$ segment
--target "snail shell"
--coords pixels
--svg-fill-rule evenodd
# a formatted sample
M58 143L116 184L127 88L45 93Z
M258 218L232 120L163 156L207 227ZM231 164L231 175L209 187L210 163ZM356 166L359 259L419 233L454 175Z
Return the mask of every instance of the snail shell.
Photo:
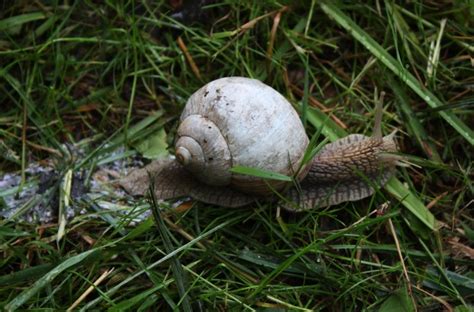
M255 79L239 77L228 77L212 81L194 93L187 102L180 119L175 147L177 160L198 179L207 185L224 186L228 185L247 194L265 195L271 192L266 181L255 177L231 173L230 169L235 166L251 167L292 176L298 170L308 144L308 138L298 115L289 102L280 94L272 88ZM281 189L285 184L281 182L272 182L272 188ZM301 170L300 178L304 177L305 171Z

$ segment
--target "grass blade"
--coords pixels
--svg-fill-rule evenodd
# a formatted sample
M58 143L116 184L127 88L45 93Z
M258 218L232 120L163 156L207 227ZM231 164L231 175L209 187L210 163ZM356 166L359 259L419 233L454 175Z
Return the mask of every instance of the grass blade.
M230 169L230 171L234 173L252 176L257 177L264 179L268 179L275 180L291 182L292 178L288 176L281 174L256 168L241 166L236 166Z
M400 109L406 119L407 125L408 125L412 135L416 138L418 144L428 157L436 161L441 162L441 158L436 149L434 145L428 137L428 135L423 126L420 122L415 116L415 114L404 91L395 79L389 75L387 75L391 86L394 92L397 97Z
M0 287L3 287L15 285L19 283L26 282L32 282L45 274L53 268L55 264L50 263L46 264L42 264L11 273L7 275L0 276Z
M5 307L5 311L12 311L17 309L32 297L38 292L46 286L60 274L66 270L79 263L98 250L95 248L80 254L67 259L34 283L33 285L22 292L14 299L8 303Z
M436 108L444 104L432 93L428 90L392 56L368 34L331 2L321 2L320 5L322 9L327 15L335 20L338 24L344 28L357 40L363 45L378 59L426 102L431 108ZM474 131L471 129L455 115L450 111L440 111L439 114L460 134L472 145L474 145Z
M173 273L176 283L180 297L180 308L184 311L192 311L192 309L188 294L189 285L188 280L182 268L181 262L177 256L173 256L170 260L171 264L171 269ZM167 227L159 210L158 204L153 191L154 187L150 187L150 203L155 221L157 227L164 244L165 249L167 253L172 253L175 249L171 239L171 234Z
M435 229L435 218L422 202L408 189L397 179L392 179L386 184L385 188L395 197L399 200L401 200L403 205L414 215L428 227L433 230Z
M10 30L13 28L18 27L26 23L33 21L43 19L47 16L44 13L40 12L36 12L32 13L29 13L15 16L4 19L0 21L0 31L3 31Z
M404 287L397 290L387 299L383 303L378 311L381 312L388 312L409 311L413 311L415 310L408 293L406 288Z

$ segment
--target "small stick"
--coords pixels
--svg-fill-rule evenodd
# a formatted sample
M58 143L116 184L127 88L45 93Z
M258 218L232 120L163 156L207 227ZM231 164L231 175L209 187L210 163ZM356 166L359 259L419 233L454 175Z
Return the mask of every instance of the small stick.
M413 306L416 312L416 304L415 300L413 296L413 292L410 279L408 273L403 257L398 239L398 238L392 221L390 217L388 220L390 230L394 240L397 250L398 255L400 259L403 270L404 276L406 280L410 297L413 303Z
M27 140L26 138L25 141L26 139L25 143L29 146L35 149L45 151L47 152L55 155L61 157L62 155L59 151L55 150L55 149L40 145ZM7 131L2 130L1 133L1 134L5 134L7 136L23 141L23 134L22 137L19 137ZM22 133L24 130L26 127L22 127Z
M66 310L67 312L72 311L92 292L108 275L114 271L114 268L111 269L106 271L105 271L82 295Z
M273 23L271 32L270 39L267 49L267 57L270 65L272 59L273 51L274 44L277 30L281 19L282 11L278 11L273 20Z
M414 286L415 288L421 292L422 292L437 301L445 307L447 312L452 312L454 311L452 307L444 300L441 298L436 296L421 288L415 285Z
M199 69L193 59L187 48L187 47L181 37L180 36L177 38L177 42L180 48L184 54L191 68L191 69L197 78L201 80L202 79L201 76Z
M431 201L426 205L427 210L428 209L430 209L434 206L444 197L450 193L447 191L437 196Z

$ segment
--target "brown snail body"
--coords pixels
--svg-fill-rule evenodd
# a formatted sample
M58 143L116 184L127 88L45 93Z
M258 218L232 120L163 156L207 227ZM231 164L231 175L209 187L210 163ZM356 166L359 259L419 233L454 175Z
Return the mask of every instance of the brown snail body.
M301 164L309 141L299 117L288 101L274 89L257 80L240 77L228 77L212 81L194 93L187 102L180 119L175 147L176 159L157 160L144 168L132 172L120 183L128 192L135 195L144 195L152 177L156 197L162 199L189 196L203 202L230 207L236 207L246 205L260 198L274 200L273 191L281 191L288 200L280 204L285 208L292 210L308 209L357 200L371 195L390 178L394 171L396 159L386 154L397 151L393 134L382 138L380 128L380 118L376 118L375 134L370 137L358 134L353 134L327 145L307 164ZM233 173L229 170L235 166L245 166L292 176L296 175L298 187L291 187L280 181L268 180Z

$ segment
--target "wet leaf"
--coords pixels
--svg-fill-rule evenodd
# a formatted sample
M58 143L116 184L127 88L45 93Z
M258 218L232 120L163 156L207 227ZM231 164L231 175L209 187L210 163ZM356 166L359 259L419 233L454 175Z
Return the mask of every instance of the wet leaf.
M387 299L384 302L381 306L378 312L408 312L415 311L411 300L409 296L406 288L405 287L398 290Z
M156 132L146 139L142 141L136 145L136 149L146 158L151 159L163 158L169 154L167 148L168 148L167 139L167 135L164 129L162 128Z

